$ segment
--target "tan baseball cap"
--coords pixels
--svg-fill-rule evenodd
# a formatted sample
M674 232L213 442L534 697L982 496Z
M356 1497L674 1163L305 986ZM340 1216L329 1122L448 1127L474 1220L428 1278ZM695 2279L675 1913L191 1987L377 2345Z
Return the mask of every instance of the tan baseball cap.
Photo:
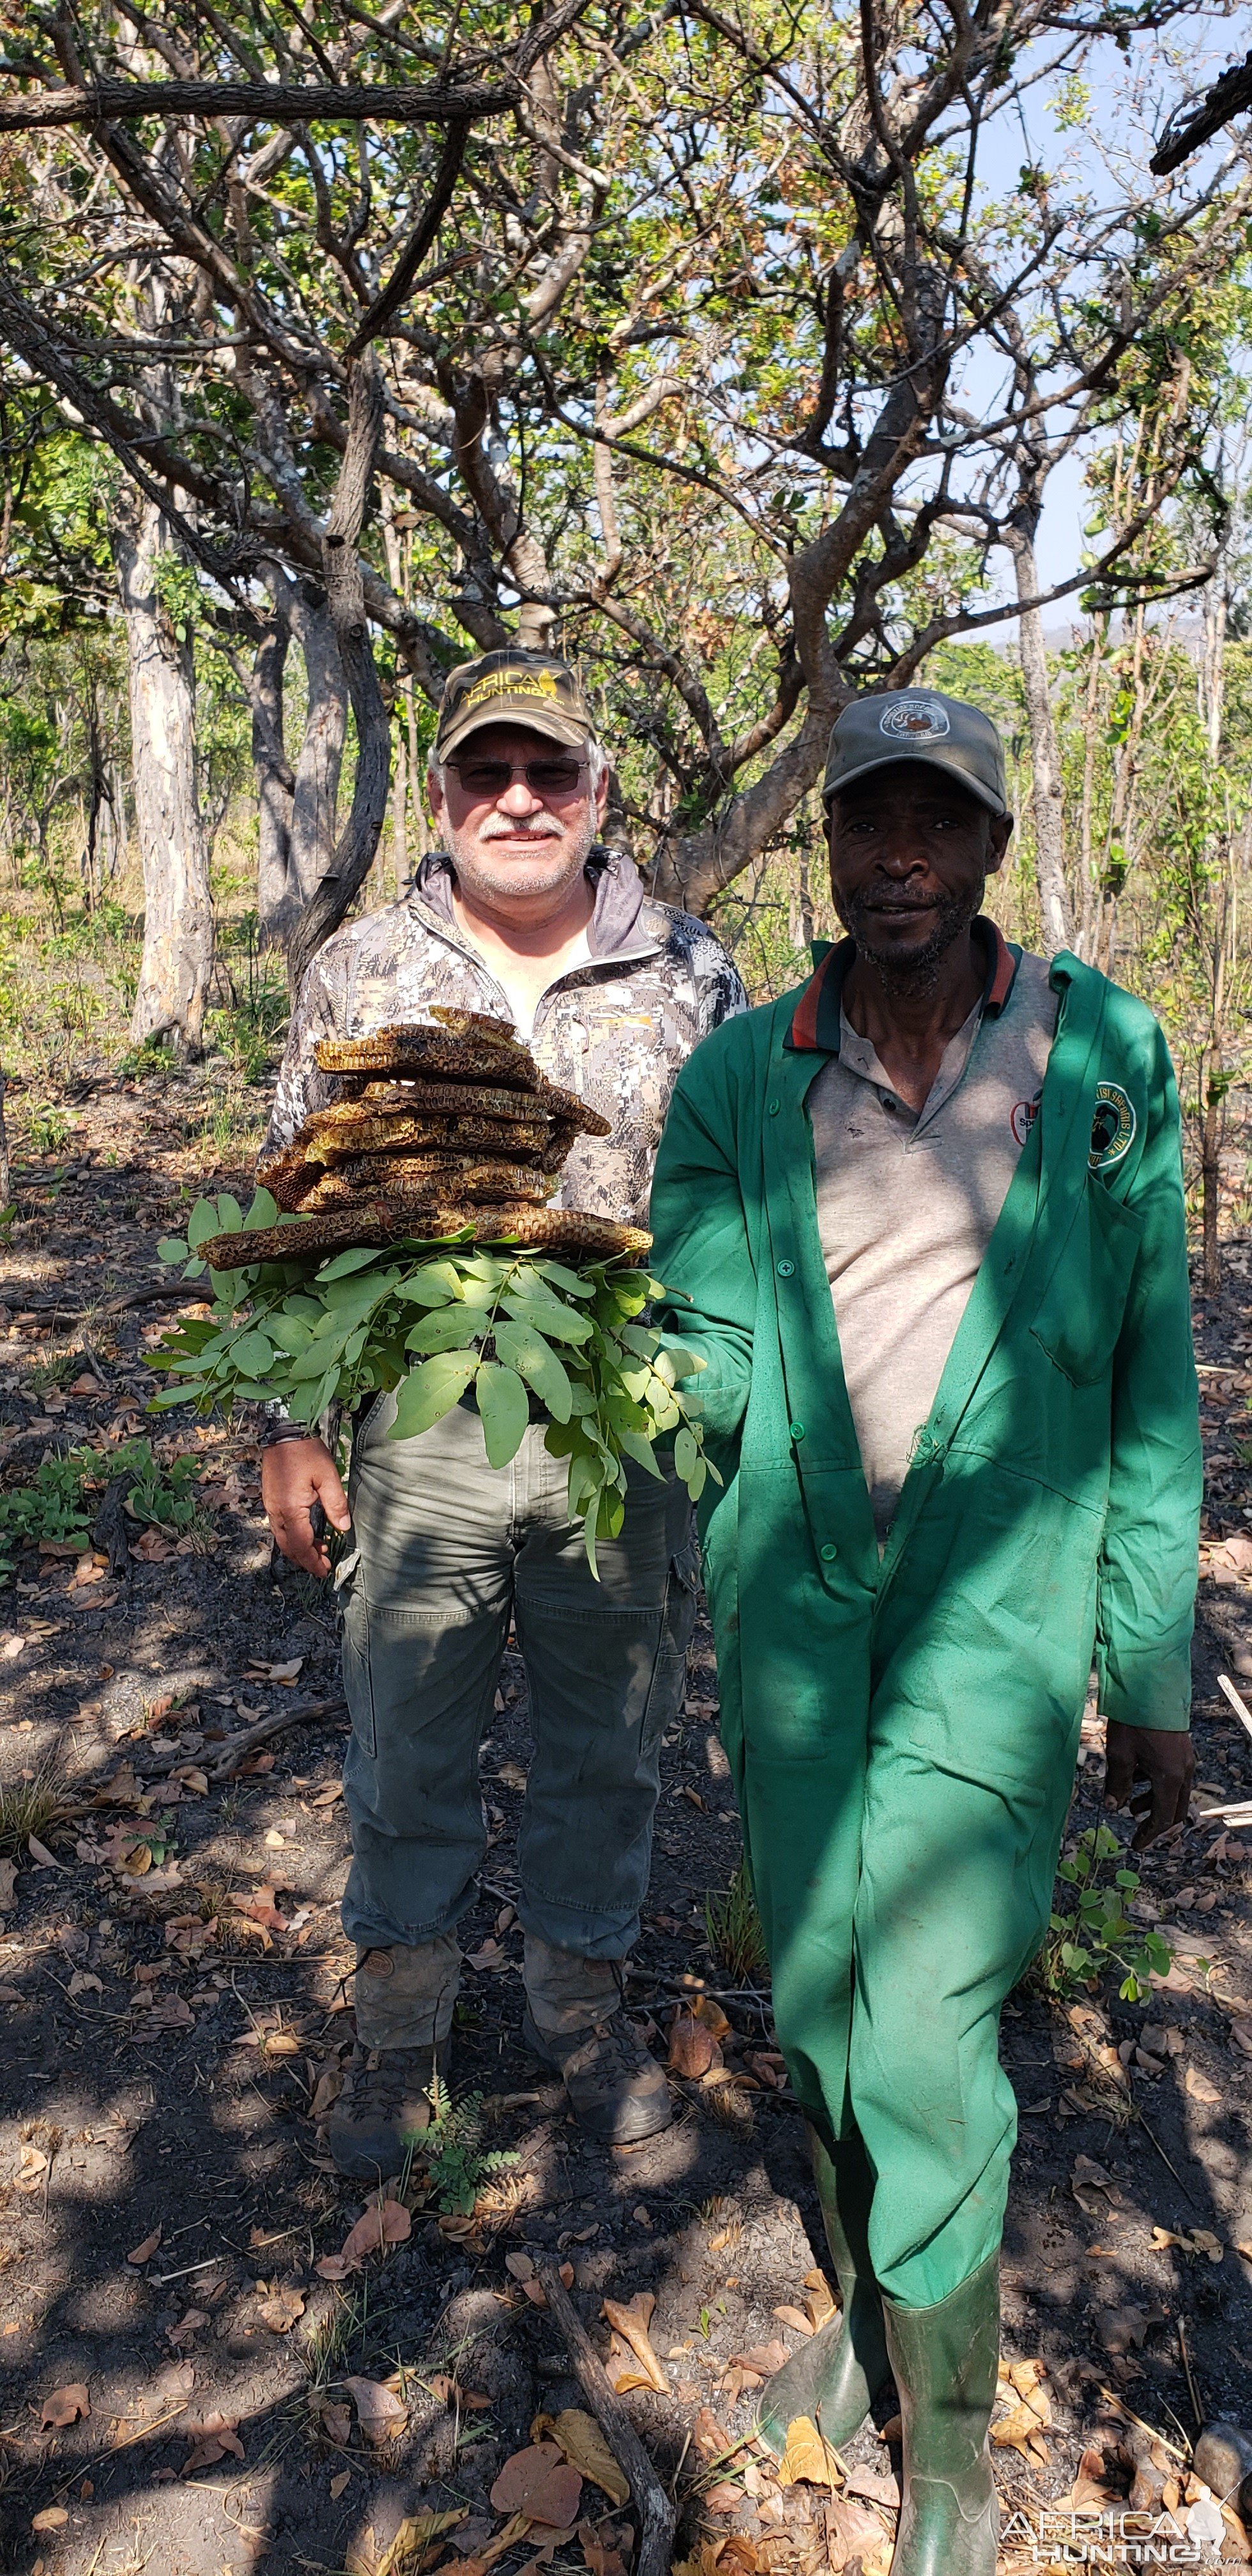
M571 669L556 657L503 647L456 666L446 676L434 746L435 759L444 760L474 732L491 723L518 723L565 747L584 746L595 734L593 718Z
M877 769L906 760L924 761L956 778L997 817L1009 812L1003 745L993 719L974 706L934 691L913 690L861 696L842 711L832 731L823 787L825 804L855 781Z

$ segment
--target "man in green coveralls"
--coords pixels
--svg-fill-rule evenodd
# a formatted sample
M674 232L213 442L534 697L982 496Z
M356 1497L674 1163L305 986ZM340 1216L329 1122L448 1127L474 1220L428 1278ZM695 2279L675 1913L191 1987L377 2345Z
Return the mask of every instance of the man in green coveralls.
M725 1729L772 1966L779 2039L804 2110L844 2309L763 2392L762 2431L781 2450L789 2421L806 2414L839 2446L892 2372L903 2412L905 2484L894 2576L994 2576L998 2513L987 2442L998 2358L998 2265L1016 2106L996 2053L999 2010L1044 1935L1093 1656L1108 1733L1106 1797L1120 1806L1140 1776L1151 1786L1140 1844L1186 1816L1190 1784L1189 1671L1201 1476L1176 1093L1164 1039L1149 1009L1068 954L1048 962L1013 949L977 908L1012 831L999 735L979 710L921 689L860 699L835 724L825 783L834 900L850 936L826 952L806 988L723 1026L680 1072L653 1186L654 1263L683 1339L700 1354L707 1438L726 1482L701 1507Z

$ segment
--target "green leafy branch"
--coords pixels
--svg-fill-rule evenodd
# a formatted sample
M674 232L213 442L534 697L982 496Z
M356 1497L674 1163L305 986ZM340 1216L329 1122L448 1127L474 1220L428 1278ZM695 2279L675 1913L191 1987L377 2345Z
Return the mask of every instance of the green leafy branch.
M1059 1998L1095 1984L1114 1966L1122 1971L1121 1999L1137 2003L1150 1992L1150 1974L1167 1975L1173 1958L1168 1944L1158 1933L1135 1926L1126 1912L1127 1903L1140 1887L1139 1873L1122 1865L1107 1877L1106 1864L1122 1853L1117 1837L1106 1825L1087 1828L1079 1838L1073 1854L1059 1862L1057 1877L1073 1894L1069 1904L1051 1913L1049 1933L1039 1958L1038 1973L1046 1990Z
M240 1267L215 1273L212 1316L183 1318L149 1358L174 1381L152 1401L156 1411L191 1402L203 1413L241 1401L281 1401L292 1419L314 1426L334 1403L350 1408L381 1390L397 1394L393 1439L416 1438L467 1397L481 1418L488 1462L498 1469L514 1458L537 1405L550 1454L567 1459L570 1517L581 1519L593 1573L598 1541L622 1529L629 1462L661 1479L655 1445L672 1434L675 1469L694 1501L717 1471L704 1452L700 1399L679 1386L705 1367L701 1357L648 1324L645 1311L662 1290L644 1271L615 1260L575 1270L536 1251L477 1248L468 1228L459 1236L344 1252L319 1265L296 1254L282 1263L248 1264L245 1234L274 1222L278 1212L268 1193L260 1190L246 1216L230 1195L196 1203L184 1238L162 1241L159 1255L192 1279L205 1273L198 1248L216 1232L240 1232Z

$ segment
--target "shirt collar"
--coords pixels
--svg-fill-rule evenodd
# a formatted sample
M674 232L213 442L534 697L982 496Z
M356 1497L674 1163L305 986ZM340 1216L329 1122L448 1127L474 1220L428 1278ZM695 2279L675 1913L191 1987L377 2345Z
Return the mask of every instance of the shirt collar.
M594 890L594 910L587 934L589 954L592 960L613 957L632 945L647 930L640 920L646 894L637 868L617 850L597 843L589 856L586 872ZM446 853L438 850L422 858L411 889L441 918L451 924L455 919L452 900L455 879L453 863Z
M843 987L857 951L851 937L829 946L801 994L784 1043L789 1050L838 1054ZM987 964L981 1003L981 1014L999 1015L1009 1000L1022 952L1017 945L1007 942L996 924L988 917L977 916L972 927L983 943Z

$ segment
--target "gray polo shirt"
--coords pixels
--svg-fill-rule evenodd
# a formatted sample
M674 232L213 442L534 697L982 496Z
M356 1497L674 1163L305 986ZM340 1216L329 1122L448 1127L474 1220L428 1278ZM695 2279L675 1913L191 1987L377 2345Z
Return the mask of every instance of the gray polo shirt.
M854 1031L840 1007L839 1052L829 1057L806 1097L814 1138L818 1224L836 1316L846 1382L880 1542L884 1542L918 1432L927 1420L951 1346L1036 1111L1057 1019L1058 998L1048 984L1048 960L1023 953L1012 974L1013 952L997 939L986 991L948 1044L925 1106L916 1113L898 1096L869 1042Z

